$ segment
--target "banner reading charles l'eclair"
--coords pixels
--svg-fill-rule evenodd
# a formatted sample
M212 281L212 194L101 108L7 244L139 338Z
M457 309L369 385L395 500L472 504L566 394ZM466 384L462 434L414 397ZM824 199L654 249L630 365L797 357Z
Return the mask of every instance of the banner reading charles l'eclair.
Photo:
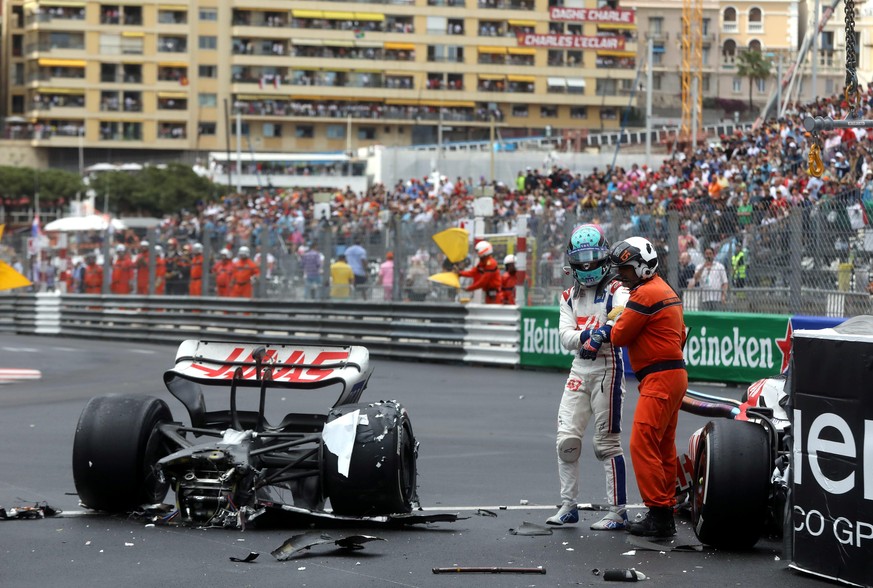
M782 372L788 365L791 336L791 321L788 315L770 315L703 312L686 312L687 341L685 348L685 359L690 379L699 381L738 382L747 383ZM568 368L572 360L572 354L561 346L559 334L559 313L557 307L522 307L521 314L520 362L522 366Z

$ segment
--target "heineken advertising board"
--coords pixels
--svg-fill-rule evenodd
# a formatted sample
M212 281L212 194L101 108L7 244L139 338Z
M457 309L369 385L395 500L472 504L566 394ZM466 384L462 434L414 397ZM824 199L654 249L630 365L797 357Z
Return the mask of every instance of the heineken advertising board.
M687 341L685 348L685 358L690 380L749 383L781 372L788 366L791 338L791 317L784 315L773 315L705 312L686 312ZM561 347L559 333L559 312L557 307L522 307L521 312L520 361L522 366L569 368L574 354ZM625 371L631 372L628 364Z

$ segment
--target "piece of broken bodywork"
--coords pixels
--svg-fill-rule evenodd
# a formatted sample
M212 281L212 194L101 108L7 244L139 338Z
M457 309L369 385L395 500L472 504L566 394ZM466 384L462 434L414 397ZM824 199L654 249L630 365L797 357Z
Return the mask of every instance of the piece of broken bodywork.
M229 557L230 561L241 563L251 563L259 557L259 552L251 552L244 558L240 558L232 556Z
M475 512L476 515L481 516L492 517L496 517L499 515L493 511L486 509L479 508Z
M525 521L516 529L510 529L509 532L514 535L532 536L545 535L552 535L552 529L544 526Z
M335 539L329 535L313 532L309 532L293 536L289 538L279 547L270 553L279 561L285 561L293 557L303 551L319 545L329 544L333 544L341 548L354 550L363 549L363 544L372 541L385 541L385 539L379 537L366 535L354 535L346 536Z
M32 506L14 507L7 509L0 507L0 520L17 520L40 519L59 515L63 512L50 506L45 502L40 503L36 503Z

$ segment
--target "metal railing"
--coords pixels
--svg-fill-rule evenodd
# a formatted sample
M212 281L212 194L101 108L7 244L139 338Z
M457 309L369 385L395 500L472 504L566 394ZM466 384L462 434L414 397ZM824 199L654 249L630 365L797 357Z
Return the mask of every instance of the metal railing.
M373 356L396 359L514 365L518 363L519 312L517 307L472 305L303 302L293 303L204 297L200 298L173 297L28 294L7 294L0 297L0 332L175 344L185 339L274 342L289 341L303 345L364 345Z

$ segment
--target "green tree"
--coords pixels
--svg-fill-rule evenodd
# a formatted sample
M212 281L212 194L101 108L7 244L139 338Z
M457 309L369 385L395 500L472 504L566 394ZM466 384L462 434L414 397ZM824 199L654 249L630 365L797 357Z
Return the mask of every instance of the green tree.
M69 202L75 197L76 193L85 190L80 177L77 173L51 169L41 169L7 166L0 166L0 195L5 198L17 200L25 198L31 206L35 204L35 194L39 193L41 207L45 205L57 205L63 202Z
M105 197L109 203L110 210L120 216L136 215L159 216L180 211L182 209L192 209L198 201L205 200L222 192L222 188L195 174L190 166L174 163L164 167L148 166L140 171L132 172L121 171L100 173L91 181L91 186L97 194L98 207Z
M770 77L772 62L764 57L760 50L749 49L738 53L736 60L738 76L749 79L749 110L753 110L752 97L753 88L757 80L766 80Z

